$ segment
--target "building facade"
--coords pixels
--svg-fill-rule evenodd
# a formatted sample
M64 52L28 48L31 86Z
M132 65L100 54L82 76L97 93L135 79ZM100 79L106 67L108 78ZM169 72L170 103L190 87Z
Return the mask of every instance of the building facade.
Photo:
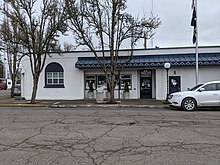
M166 98L167 92L169 93L186 90L196 85L196 69L195 48L189 47L185 47L181 48L165 48L143 49L134 50L134 54L131 61L128 63L124 64L127 58L128 60L131 50L120 50L120 55L118 60L117 77L116 75L117 82L115 90L115 98L123 99L123 92L126 83L129 87L130 99L152 99L163 100ZM47 58L45 66L41 74L38 86L38 90L36 99L47 100L65 100L86 99L88 98L87 93L89 89L89 83L92 83L94 90L100 90L107 91L105 76L101 66L91 52L87 51L74 51L70 52L51 53L50 57ZM215 80L220 80L220 46L212 46L208 47L199 47L199 83ZM22 97L28 100L31 98L32 88L32 76L28 57L22 58L21 67L21 83ZM168 71L164 67L164 63L170 63L171 65ZM107 65L110 65L110 60L107 56L106 61Z

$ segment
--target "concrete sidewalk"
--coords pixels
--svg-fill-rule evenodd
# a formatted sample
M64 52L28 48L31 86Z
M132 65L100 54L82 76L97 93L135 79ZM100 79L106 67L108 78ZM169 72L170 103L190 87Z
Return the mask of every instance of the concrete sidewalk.
M63 107L61 108L67 107L65 108L74 107L137 107L141 108L145 107L147 108L160 107L166 107L168 106L162 103L164 102L156 100L152 99L130 99L126 100L120 99L122 100L116 100L116 103L114 104L110 104L106 101L105 101L102 103L96 103L96 100L88 100L84 99L86 100L62 100L52 103L54 104L49 105L54 108L58 108Z
M24 100L19 97L11 98L9 94L5 93L7 94L1 95L0 96L0 107L36 107L36 106L40 107L44 107L63 108L67 108L86 107L148 107L146 108L155 107L167 107L167 105L163 103L163 101L152 99L130 99L126 100L122 99L120 100L116 100L116 104L108 104L107 101L98 104L95 99L93 100L84 99L82 100L36 100L36 104L30 104L30 100Z

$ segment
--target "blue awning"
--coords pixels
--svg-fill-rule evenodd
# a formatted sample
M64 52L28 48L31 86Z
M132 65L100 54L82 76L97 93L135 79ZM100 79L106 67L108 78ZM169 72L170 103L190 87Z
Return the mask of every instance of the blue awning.
M195 66L196 62L195 54L167 54L163 55L145 55L133 56L131 60L127 62L130 58L129 56L121 56L119 57L117 62L117 66L120 67L123 65L123 68L136 68L157 67L163 67L165 62L166 63L167 62L171 63L171 66ZM81 69L90 69L101 68L104 66L94 57L79 57L77 63L76 61L75 67ZM199 53L199 65L202 66L220 65L220 53ZM112 66L111 65L110 61L110 57L105 57L106 65L108 67ZM103 60L100 56L100 61L104 61Z

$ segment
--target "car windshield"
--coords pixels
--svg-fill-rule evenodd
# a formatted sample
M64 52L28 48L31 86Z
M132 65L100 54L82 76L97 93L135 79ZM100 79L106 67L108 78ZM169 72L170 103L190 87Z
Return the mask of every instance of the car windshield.
M199 84L194 87L188 90L190 91L194 91L198 88L202 86L204 84Z

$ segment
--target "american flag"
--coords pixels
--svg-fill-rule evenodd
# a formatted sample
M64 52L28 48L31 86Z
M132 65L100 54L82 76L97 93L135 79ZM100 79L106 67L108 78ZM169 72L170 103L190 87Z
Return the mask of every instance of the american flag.
M197 17L195 4L194 0L192 0L192 6L193 14L192 12L191 26L193 26L194 27L193 32L193 44L195 44L197 35Z
M191 5L192 9L195 7L195 3L194 0L192 0L192 7Z

